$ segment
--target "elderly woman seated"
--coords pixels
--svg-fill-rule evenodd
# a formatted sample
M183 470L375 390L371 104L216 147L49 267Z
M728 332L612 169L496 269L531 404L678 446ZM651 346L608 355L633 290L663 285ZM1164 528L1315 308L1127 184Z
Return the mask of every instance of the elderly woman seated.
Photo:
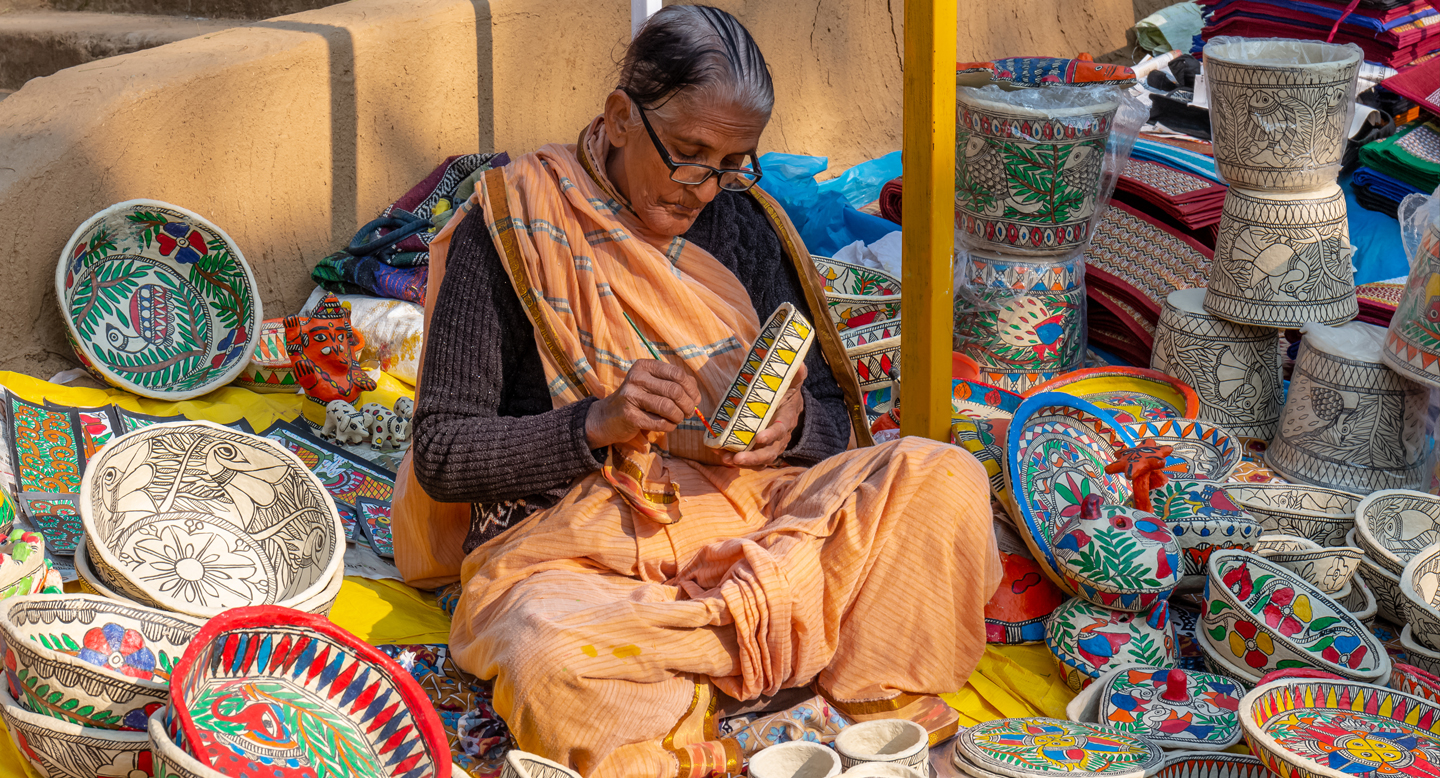
M574 145L549 145L488 174L472 199L432 245L431 307L413 447L413 476L434 501L473 504L463 566L444 568L461 541L431 515L396 507L399 562L410 580L457 574L465 584L452 627L452 654L467 671L495 682L494 704L521 746L591 776L693 777L739 771L757 743L717 735L717 706L766 701L797 686L849 722L899 716L924 723L936 743L955 731L958 718L935 695L963 687L984 649L983 608L1000 579L985 472L975 458L954 447L914 438L868 447L858 388L823 303L823 287L798 235L764 187L756 150L775 101L769 72L755 41L733 16L706 6L669 6L650 19L628 48L616 88ZM743 453L721 452L703 445L702 413L717 408L766 315L791 302L818 328L819 338L773 420Z

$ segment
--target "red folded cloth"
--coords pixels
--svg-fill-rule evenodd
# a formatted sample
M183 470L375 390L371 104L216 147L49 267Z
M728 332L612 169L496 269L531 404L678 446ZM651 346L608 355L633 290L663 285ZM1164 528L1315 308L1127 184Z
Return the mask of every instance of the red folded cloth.
M884 184L880 193L879 201L880 215L885 218L897 224L901 224L901 215L903 184L903 177L898 177Z
M1130 159L1116 183L1116 192L1137 195L1145 203L1164 212L1191 230L1197 230L1219 222L1227 187L1202 177L1155 162Z
M1432 59L1424 63L1410 67L1397 75L1387 79L1381 83L1384 88L1412 101L1430 113L1440 115L1440 74L1440 59Z
M1360 310L1356 320L1388 327L1405 288L1403 283L1374 282L1356 287Z

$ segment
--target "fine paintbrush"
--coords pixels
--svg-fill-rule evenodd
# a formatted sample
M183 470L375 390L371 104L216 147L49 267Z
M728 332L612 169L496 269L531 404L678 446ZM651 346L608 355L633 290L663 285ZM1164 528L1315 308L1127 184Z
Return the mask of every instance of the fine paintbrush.
M628 314L628 312L621 312L643 344L656 361L663 361L657 350L654 347L641 332L638 327ZM697 406L693 408L695 413L707 430L712 436L716 435L714 429Z

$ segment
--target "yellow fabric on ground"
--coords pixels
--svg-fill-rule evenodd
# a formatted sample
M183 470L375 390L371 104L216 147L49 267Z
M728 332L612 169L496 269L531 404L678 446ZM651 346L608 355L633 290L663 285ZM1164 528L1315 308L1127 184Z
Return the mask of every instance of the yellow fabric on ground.
M394 580L375 580L346 576L330 618L332 622L372 645L399 644L445 644L449 642L450 620L439 607L434 596L414 589Z
M942 695L943 699L960 714L962 727L1000 718L1041 716L1064 719L1066 705L1074 696L1057 672L1052 656L1045 644L1007 646L990 644L966 686L955 693Z

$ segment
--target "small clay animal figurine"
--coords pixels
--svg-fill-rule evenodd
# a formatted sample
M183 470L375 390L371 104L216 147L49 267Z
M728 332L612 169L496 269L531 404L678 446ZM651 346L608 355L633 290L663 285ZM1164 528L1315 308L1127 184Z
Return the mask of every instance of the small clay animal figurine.
M957 85L980 87L990 84L1002 84L1019 87L1038 87L1058 85L1084 86L1105 85L1127 88L1137 83L1134 71L1126 66L1094 63L1089 54L1081 53L1074 59L1043 57L1014 57L985 62L956 63Z
M1164 472L1168 456L1173 452L1173 447L1166 445L1159 445L1152 439L1133 447L1122 449L1116 452L1116 461L1106 465L1105 471L1108 475L1122 473L1132 482L1134 495L1134 508L1148 513L1152 513L1151 490L1164 485L1168 480Z
M284 319L286 350L290 356L296 379L308 397L328 406L330 402L340 399L352 404L358 400L363 391L373 391L377 385L360 367L355 358L357 339L350 322L350 313L335 296L327 294L316 306L310 317L292 316Z
M344 444L358 444L364 442L367 435L364 415L345 400L333 400L326 407L325 423L321 430L321 436L328 440L334 440Z
M414 401L408 397L401 397L396 400L393 409L396 415L408 420L413 420L414 406Z
M369 403L361 409L371 438L371 446L373 450L389 450L394 449L409 441L411 429L411 420L399 416L393 411L377 403Z

